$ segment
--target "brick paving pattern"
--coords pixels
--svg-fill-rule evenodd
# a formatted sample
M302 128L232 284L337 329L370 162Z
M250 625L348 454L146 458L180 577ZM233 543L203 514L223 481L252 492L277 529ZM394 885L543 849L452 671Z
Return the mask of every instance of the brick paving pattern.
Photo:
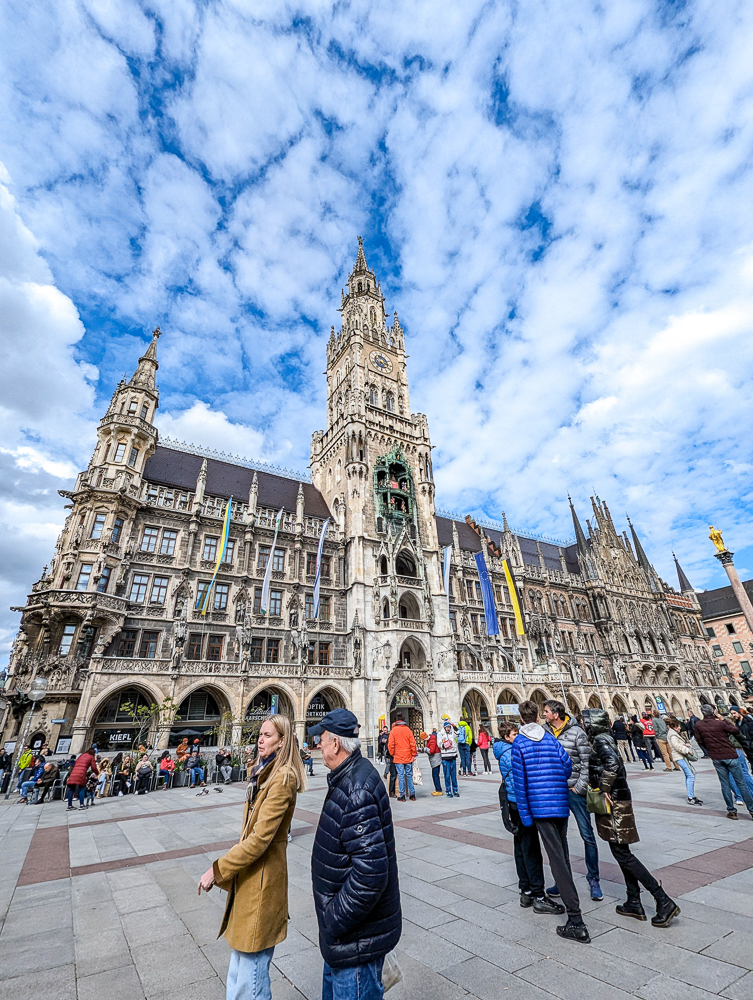
M607 847L600 842L603 902L588 900L582 845L574 824L569 832L573 866L593 944L589 948L558 939L553 928L563 919L542 917L519 907L512 844L499 819L496 776L461 780L461 800L431 798L429 787L419 788L417 803L394 804L404 918L403 938L397 950L405 979L390 992L390 1000L499 999L506 991L517 1000L614 1000L631 995L646 1000L751 1000L753 989L753 827L743 807L738 823L726 819L716 776L706 760L698 765L697 791L707 804L701 809L685 805L684 783L677 775L629 768L641 840L635 851L682 906L682 916L666 931L617 916L613 909L625 891ZM3 994L16 1000L99 1000L103 995L110 1000L221 1000L229 954L226 943L216 938L225 894L197 895L197 877L237 838L245 786L235 784L210 800L183 789L103 800L87 812L68 813L60 802L22 808L15 800L0 805L3 866L0 875L0 968ZM321 764L308 792L299 798L289 851L291 925L287 940L276 949L272 972L274 1000L319 1000L322 970L310 882L310 851L326 784Z

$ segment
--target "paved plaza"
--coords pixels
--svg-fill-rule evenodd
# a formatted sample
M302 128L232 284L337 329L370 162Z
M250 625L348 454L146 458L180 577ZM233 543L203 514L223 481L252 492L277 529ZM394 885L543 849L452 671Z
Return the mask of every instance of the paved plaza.
M581 843L573 823L569 840L585 915L593 940L591 947L559 940L554 928L563 918L538 916L519 907L511 837L503 830L497 802L498 775L461 780L461 799L432 798L425 783L415 803L393 803L405 924L398 952L405 979L390 992L390 1000L452 1000L463 997L498 1000L507 993L516 1000L615 1000L630 995L647 1000L701 1000L713 996L749 1000L753 993L753 824L742 807L739 822L727 821L717 780L708 760L698 764L697 794L706 801L702 809L687 806L681 776L629 768L641 841L635 851L682 906L682 915L666 931L616 915L614 908L625 892L607 846L601 842L603 903L589 901ZM197 895L197 878L238 836L245 786L235 785L200 796L186 789L101 800L87 812L67 812L61 802L21 807L15 797L0 803L0 915L0 992L10 1000L169 1000L221 1000L229 954L225 941L216 939L225 894ZM273 970L274 1000L319 1000L322 968L310 882L310 850L327 783L319 761L316 776L299 800L289 852L291 924L287 940L276 949Z

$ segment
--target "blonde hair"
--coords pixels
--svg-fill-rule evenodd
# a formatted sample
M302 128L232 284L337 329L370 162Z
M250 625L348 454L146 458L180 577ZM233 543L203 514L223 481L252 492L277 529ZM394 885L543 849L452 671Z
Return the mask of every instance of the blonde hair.
M270 780L278 770L284 770L283 783L287 783L291 771L296 778L296 791L303 792L306 788L305 770L298 750L298 746L291 721L286 715L278 714L269 714L262 721L262 725L268 721L272 723L283 741L277 751L270 776Z

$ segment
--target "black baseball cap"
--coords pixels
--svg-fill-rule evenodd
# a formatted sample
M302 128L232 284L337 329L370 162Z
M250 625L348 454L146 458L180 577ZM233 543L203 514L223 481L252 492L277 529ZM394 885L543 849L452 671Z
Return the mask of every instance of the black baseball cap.
M360 726L356 716L346 709L338 708L324 716L318 724L308 728L308 736L317 737L322 735L325 730L335 735L352 738L358 736Z

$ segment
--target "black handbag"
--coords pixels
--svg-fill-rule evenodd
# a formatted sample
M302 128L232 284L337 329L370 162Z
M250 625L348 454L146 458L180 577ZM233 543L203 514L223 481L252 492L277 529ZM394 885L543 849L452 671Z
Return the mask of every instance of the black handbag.
M520 830L519 824L513 823L510 812L510 805L507 796L505 783L503 779L500 785L499 790L499 796L500 808L503 824L506 830L514 836L518 834Z

